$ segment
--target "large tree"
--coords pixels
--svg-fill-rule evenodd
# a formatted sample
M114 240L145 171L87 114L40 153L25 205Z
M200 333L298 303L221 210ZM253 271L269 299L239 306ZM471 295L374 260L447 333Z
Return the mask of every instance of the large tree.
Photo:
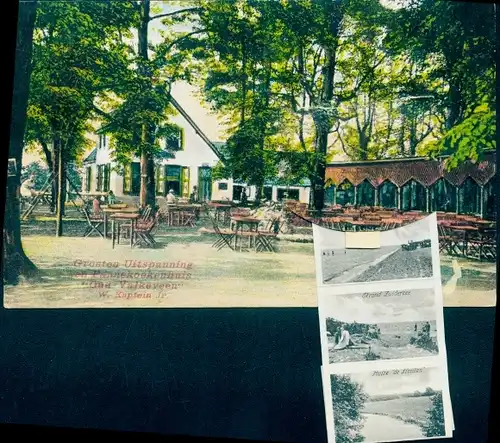
M25 136L26 143L43 154L54 178L52 186L52 211L57 206L57 234L62 236L62 218L66 196L67 165L80 159L89 144L85 133L93 129L88 122L93 112L93 103L97 94L115 86L116 80L127 67L126 47L120 40L121 33L127 30L131 20L126 15L131 12L130 4L111 2L44 2L38 7L33 44L33 71L31 76L27 128Z
M20 277L29 278L36 278L38 274L37 268L24 252L21 240L20 217L20 178L24 144L24 136L31 70L32 40L37 7L37 1L30 2L20 2L16 51L15 70L10 138L9 147L9 158L14 159L17 166L16 174L8 177L7 182L3 237L3 254L2 267L4 282L8 284L17 284Z
M190 80L189 60L193 55L191 48L191 36L201 32L197 30L191 31L176 30L176 25L182 24L199 11L198 7L185 6L181 1L177 7L174 3L154 5L148 0L127 2L133 7L133 22L132 27L134 38L127 40L130 51L130 63L128 71L112 91L113 94L102 94L100 103L93 107L96 113L103 121L102 130L113 135L113 157L121 165L127 165L135 156L140 158L141 179L140 194L140 206L156 206L155 162L174 155L175 148L170 149L163 143L174 135L180 129L168 119L175 112L170 99L171 87L177 80ZM151 30L154 23L163 25L162 40L155 45L151 40Z

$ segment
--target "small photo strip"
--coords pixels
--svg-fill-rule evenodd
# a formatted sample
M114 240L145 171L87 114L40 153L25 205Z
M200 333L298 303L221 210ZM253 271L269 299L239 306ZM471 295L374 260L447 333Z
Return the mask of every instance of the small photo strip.
M348 363L381 360L390 360L435 357L439 355L440 349L439 343L444 343L438 336L436 303L434 288L420 289L392 290L363 292L345 295L328 295L326 288L319 288L320 329L324 364Z
M402 227L387 231L380 232L379 247L373 248L356 247L350 248L346 243L345 234L320 227L313 226L318 286L327 285L335 286L357 284L368 284L380 282L399 281L416 281L423 279L431 280L439 277L439 256L437 236L436 215L432 214L424 219Z
M408 362L399 362L398 366L387 367L377 366L371 369L360 370L352 368L350 372L335 372L323 370L326 417L329 443L363 442L367 443L408 441L452 437L451 404L445 379L442 368L438 366L415 366Z

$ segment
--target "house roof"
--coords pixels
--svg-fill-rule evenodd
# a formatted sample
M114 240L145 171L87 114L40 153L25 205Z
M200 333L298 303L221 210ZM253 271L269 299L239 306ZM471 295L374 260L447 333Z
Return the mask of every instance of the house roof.
M177 110L186 120L191 126L195 131L198 136L207 144L219 159L223 162L225 161L224 157L215 143L210 140L189 115L184 109L174 98L175 97L170 96L170 100L172 104ZM224 143L220 143L219 147L224 145Z
M94 148L89 154L83 161L84 164L89 163L94 163L96 162L97 152L97 148Z
M340 162L327 164L326 179L337 185L347 179L352 185L357 185L366 180L375 187L379 186L385 181L390 181L399 187L410 181L414 180L426 187L430 186L438 180L444 178L453 185L460 186L469 176L480 185L485 185L496 173L496 162L495 153L487 153L479 162L475 163L468 161L463 163L451 170L446 169L446 156L437 159L421 158L412 158L357 162Z
M222 142L212 142L194 121L180 104L173 98L175 97L170 96L170 102L175 108L184 118L188 123L195 131L198 136L203 140L219 159L223 162L225 161L224 157L219 148L224 146L226 144ZM94 149L89 156L83 161L88 163L95 162L96 160ZM101 133L105 131L105 127L101 127L101 128L97 130L97 134ZM94 156L91 158L92 154Z

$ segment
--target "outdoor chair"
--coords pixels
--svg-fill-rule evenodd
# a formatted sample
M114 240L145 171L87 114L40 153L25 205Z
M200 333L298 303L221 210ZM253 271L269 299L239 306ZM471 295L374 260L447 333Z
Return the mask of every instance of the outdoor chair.
M104 238L104 234L101 230L104 226L104 218L102 213L98 214L99 215L90 214L88 210L84 205L81 209L84 215L87 225L86 231L84 233L85 238L89 237L92 233L96 233L98 235L102 238Z
M279 231L279 226L277 225L271 219L271 223L268 224L268 230L260 230L255 233L249 233L253 235L257 234L254 240L256 253L257 252L265 251L270 252L277 252L277 248L275 246L275 242L277 238ZM276 229L278 226L278 232Z
M153 233L154 229L159 221L160 214L157 212L154 217L149 217L148 220L137 224L135 231L136 239L135 245L140 246L152 247L156 247L158 244L154 238Z
M475 258L481 260L496 260L496 229L483 229L469 234L467 255L472 258Z
M119 223L117 227L117 244L119 244L121 238L130 238L130 233L132 222L127 222L125 223ZM140 216L136 222L136 228L151 221L152 208L148 205L142 212Z
M195 227L196 225L196 211L194 210L182 210L184 211L179 211L180 213L180 225L182 226Z
M450 227L445 225L438 225L439 243L439 251L445 253L449 255L462 255L464 248L464 240L463 235L454 230Z
M218 250L222 249L227 246L229 249L234 250L233 245L232 247L232 242L235 237L236 233L229 229L225 229L220 227L216 218L211 213L207 205L204 205L204 209L205 209L212 223L214 232L218 237L216 241L211 245Z

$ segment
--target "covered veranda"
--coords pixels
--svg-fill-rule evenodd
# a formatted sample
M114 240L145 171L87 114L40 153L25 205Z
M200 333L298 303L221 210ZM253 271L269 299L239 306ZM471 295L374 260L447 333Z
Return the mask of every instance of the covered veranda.
M476 216L482 219L494 219L495 181L496 177L495 154L489 153L476 163L466 162L453 169L448 170L445 157L434 160L423 158L393 159L373 161L332 163L327 166L326 177L325 202L329 209L343 207L378 207L402 211L442 212Z

